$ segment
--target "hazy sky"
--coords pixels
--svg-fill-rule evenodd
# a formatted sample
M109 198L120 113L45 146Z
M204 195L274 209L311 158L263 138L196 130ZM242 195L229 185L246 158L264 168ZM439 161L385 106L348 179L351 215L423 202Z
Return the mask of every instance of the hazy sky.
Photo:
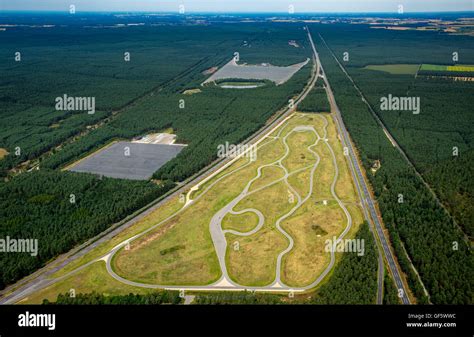
M76 5L76 12L85 11L164 11L169 12L178 11L180 5L184 5L187 12L288 12L289 6L293 6L295 13L302 12L397 12L399 4L404 5L404 12L450 11L474 11L474 0L68 0L0 0L0 10L68 10L71 4Z

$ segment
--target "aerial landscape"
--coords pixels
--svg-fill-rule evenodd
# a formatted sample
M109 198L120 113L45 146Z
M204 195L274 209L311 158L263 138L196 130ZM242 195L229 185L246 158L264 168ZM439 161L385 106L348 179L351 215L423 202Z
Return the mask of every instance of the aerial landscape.
M474 228L474 4L469 1L437 1L438 10L425 11L422 6L382 0L372 11L373 1L358 1L362 9L354 11L352 6L314 7L304 0L250 5L231 1L221 7L189 0L159 5L100 2L96 5L49 0L42 6L23 0L0 7L0 177L0 303L5 310L51 307L55 304L122 304L224 305L249 304L320 308L325 306L398 307L453 305L471 308L474 303L474 258L472 251ZM447 334L456 326L430 322Z

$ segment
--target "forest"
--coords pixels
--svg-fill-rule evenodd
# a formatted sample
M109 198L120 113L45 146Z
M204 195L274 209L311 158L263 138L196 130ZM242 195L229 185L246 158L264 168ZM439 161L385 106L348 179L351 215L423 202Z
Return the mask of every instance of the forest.
M186 96L183 91L198 87L205 78L200 72L218 63L223 64L226 60L226 53L220 53L195 65L188 71L182 74L124 110L108 123L76 141L66 145L41 162L41 166L53 169L58 168L117 138L130 138L140 135L165 129L172 128L177 135L176 142L189 145L176 158L165 165L155 174L155 178L181 181L200 170L217 158L217 146L226 142L236 144L246 139L257 130L278 110L288 104L288 100L301 92L310 75L311 66L307 65L296 74L286 84L279 86L271 85L249 90L228 90L213 86L201 87L201 93ZM306 51L294 49L298 52L293 57L280 53L277 58L273 55L274 63L279 59L289 64L306 59ZM299 27L294 33L290 30L279 37L280 44L286 46L287 40L294 34L305 34ZM249 60L258 64L255 45ZM259 63L267 59L267 50L261 49ZM241 52L241 60L246 56L245 52ZM228 54L234 49L228 48Z
M460 229L456 226L448 213L438 204L433 196L399 152L394 148L386 137L356 90L337 64L329 50L325 46L322 40L318 37L317 42L322 63L332 87L346 125L357 148L371 184L393 247L396 253L400 266L408 278L408 284L420 303L451 304L473 304L472 281L474 277L474 259L469 250L469 245ZM408 255L420 275L430 297L426 298L421 285L408 260ZM375 160L381 160L381 167L374 175L369 171ZM320 31L330 48L331 40L327 38L325 32ZM400 194L403 198L400 203Z
M0 78L0 116L3 122L0 127L0 148L6 148L11 154L0 162L0 172L4 177L8 170L22 162L36 158L41 154L60 145L66 140L87 130L105 117L129 107L139 99L158 91L165 87L172 88L170 93L177 93L189 84L191 73L197 81L192 85L197 85L206 77L200 73L212 66L219 66L229 61L235 51L240 51L242 59L249 63L268 62L277 65L287 65L305 60L309 50L304 49L306 37L299 24L287 29L282 25L257 24L241 27L218 24L210 26L163 25L155 26L130 26L123 29L111 29L87 26L96 22L94 16L84 18L82 25L73 17L65 24L60 16L50 20L58 20L63 25L50 29L38 29L26 28L10 29L2 34L2 48L0 52L0 73L7 75ZM96 98L96 113L92 115L79 111L55 111L55 98L64 95ZM299 49L287 45L289 39L296 39L303 46ZM21 149L20 155L13 155L17 146ZM158 125L147 125L147 128L162 128ZM124 60L126 51L130 57L129 61ZM15 60L16 52L20 53L19 61Z
M35 271L51 259L107 229L110 225L119 221L136 210L146 205L175 186L174 182L166 181L159 185L146 181L130 181L100 177L94 175L42 170L37 172L25 173L13 178L11 182L0 184L0 238L8 237L15 239L38 239L38 256L32 256L28 253L8 253L0 254L0 289Z
M131 293L127 295L114 295L108 296L94 292L87 294L78 294L74 297L72 297L68 294L59 294L56 301L52 302L46 299L41 303L44 305L149 305L172 304L182 304L185 300L180 297L178 291L172 291L164 290L162 291L156 291L149 294L133 294Z
M239 304L284 304L283 297L282 295L270 294L255 293L249 292L214 292L210 293L202 294L197 294L195 300L193 304L210 304L214 305Z
M312 297L311 303L316 304L376 304L378 256L373 235L370 230L368 224L364 221L355 237L356 240L364 240L365 244L365 253L362 257L351 253L345 253L335 268L330 277L328 282L323 284L315 293Z
M93 125L111 113L122 108L161 84L173 78L176 74L184 71L204 57L207 53L183 53L184 45L172 45L173 34L160 34L148 28L130 27L125 30L95 29L66 25L55 28L53 32L42 29L27 29L9 30L2 34L2 43L0 71L8 76L0 78L0 102L2 106L0 116L4 122L0 127L0 146L8 149L11 154L17 146L22 150L19 156L9 156L0 163L4 175L6 170L25 160L34 158ZM65 94L70 96L91 97L96 98L96 113L91 115L81 111L55 111L55 98ZM20 61L15 61L15 51L20 51L21 57ZM124 54L128 50L130 54L130 61L125 61ZM178 55L180 62L168 63L167 58L178 59ZM177 29L176 34L181 34L182 30ZM190 32L189 39L194 38Z
M318 83L311 91L308 95L298 106L298 110L302 112L329 112L330 110L329 101L328 101L326 92L324 87L318 85Z
M466 233L470 238L474 237L474 212L473 208L474 202L474 148L462 153L457 157L446 159L432 166L425 171L424 175L433 187L436 193L447 207L450 212L463 227Z

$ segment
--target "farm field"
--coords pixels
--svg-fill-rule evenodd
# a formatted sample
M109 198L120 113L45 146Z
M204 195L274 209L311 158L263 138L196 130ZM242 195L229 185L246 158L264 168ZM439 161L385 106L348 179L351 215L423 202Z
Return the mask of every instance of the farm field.
M446 72L474 72L474 66L470 65L458 65L452 66L440 65L426 64L422 64L420 70L425 71L432 71L439 72L437 71Z
M386 65L369 65L364 67L363 69L381 71L386 72L391 74L408 75L415 75L420 68L420 64L388 64Z

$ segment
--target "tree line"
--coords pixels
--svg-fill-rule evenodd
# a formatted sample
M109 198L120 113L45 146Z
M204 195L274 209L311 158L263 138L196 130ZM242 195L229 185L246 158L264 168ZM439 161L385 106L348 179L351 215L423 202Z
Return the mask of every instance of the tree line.
M150 305L173 304L181 304L185 301L180 296L179 291L173 291L163 290L150 293L151 294L133 294L131 293L127 295L112 295L108 296L94 292L85 294L81 293L75 295L75 297L71 297L70 294L59 294L54 302L52 302L46 299L41 303L44 305Z

